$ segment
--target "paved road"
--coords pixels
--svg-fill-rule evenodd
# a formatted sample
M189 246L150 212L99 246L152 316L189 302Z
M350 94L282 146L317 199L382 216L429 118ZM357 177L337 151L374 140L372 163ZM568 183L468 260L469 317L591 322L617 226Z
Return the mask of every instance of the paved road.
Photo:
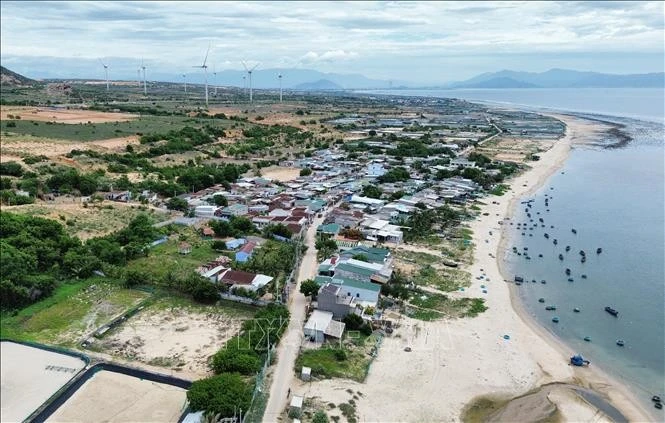
M263 420L265 422L276 422L278 417L286 407L288 390L294 375L294 369L295 363L303 337L303 329L305 314L306 297L298 290L301 281L315 277L318 264L315 247L317 227L322 224L325 216L314 219L306 234L305 244L308 248L306 253L302 260L297 277L297 286L291 288L288 307L291 314L289 325L277 348L277 363L273 373L269 396Z

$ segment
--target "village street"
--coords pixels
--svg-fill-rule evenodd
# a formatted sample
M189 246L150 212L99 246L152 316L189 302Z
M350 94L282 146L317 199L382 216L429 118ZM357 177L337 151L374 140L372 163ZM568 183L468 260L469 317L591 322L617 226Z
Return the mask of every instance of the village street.
M295 363L303 337L303 329L305 314L306 297L299 290L299 285L304 280L314 278L318 264L316 246L316 229L322 224L326 214L319 218L315 218L309 227L305 237L305 243L307 250L302 260L297 277L297 284L290 289L288 307L291 315L289 325L277 349L277 362L273 373L268 402L266 408L263 422L276 422L279 416L286 407L288 390L294 375L294 369Z

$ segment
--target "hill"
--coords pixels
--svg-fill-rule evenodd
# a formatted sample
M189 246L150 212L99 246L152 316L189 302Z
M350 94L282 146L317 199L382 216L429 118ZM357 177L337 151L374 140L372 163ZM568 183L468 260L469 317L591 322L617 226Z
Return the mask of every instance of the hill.
M582 88L593 87L616 88L658 88L665 87L665 73L632 74L622 75L593 72L584 72L562 69L552 69L545 72L537 73L506 70L490 73L485 73L464 81L451 84L450 88Z
M311 91L326 90L344 90L341 86L329 80L325 79L323 79L313 82L307 82L298 84L294 88L298 90L307 90Z
M19 74L12 71L0 65L0 85L5 86L28 86L34 85L38 82Z

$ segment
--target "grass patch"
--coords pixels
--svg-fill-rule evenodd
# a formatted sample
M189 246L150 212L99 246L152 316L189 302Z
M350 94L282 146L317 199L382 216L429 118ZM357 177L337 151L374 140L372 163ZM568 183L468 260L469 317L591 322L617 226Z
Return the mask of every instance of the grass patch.
M207 314L207 313L224 314L230 316L244 318L252 318L258 309L253 306L225 300L220 300L217 304L211 305L200 304L188 297L177 294L171 294L167 296L165 295L150 305L149 309L157 311L167 311L177 309L185 309L189 312Z
M471 283L471 277L469 273L455 268L435 268L429 265L424 265L414 277L414 282L418 285L422 285L434 287L442 291L448 292L455 291L462 287L468 287Z
M441 258L435 255L422 252L418 252L406 250L396 250L394 253L396 258L409 262L412 262L418 264L434 264L440 262Z
M319 349L304 350L299 356L296 362L296 371L299 373L303 366L312 368L312 376L323 378L345 378L361 382L365 379L371 360L369 352L376 342L376 338L373 334L367 337L360 334L350 342L345 342L343 346L329 344L325 344Z
M490 194L498 196L501 196L510 189L509 185L505 184L497 184L491 191L490 189Z
M451 318L470 317L474 317L483 312L487 309L484 303L484 299L478 298L460 298L454 299L442 294L425 293L421 292L412 296L408 303L413 306L406 312L410 317L423 320L434 320L445 317Z
M3 314L0 325L0 337L24 341L30 341L67 346L73 345L77 340L88 332L92 331L116 315L130 308L149 296L146 292L134 290L123 289L100 278L92 278L87 280L64 284L57 288L52 296L21 310L13 315Z

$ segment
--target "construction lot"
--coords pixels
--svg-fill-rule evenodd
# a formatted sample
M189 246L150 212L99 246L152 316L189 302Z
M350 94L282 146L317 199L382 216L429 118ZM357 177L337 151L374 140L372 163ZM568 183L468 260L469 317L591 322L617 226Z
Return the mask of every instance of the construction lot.
M78 373L86 364L82 359L8 341L1 341L0 346L0 382L2 394L0 398L0 420L4 422L19 422L25 419Z
M92 348L128 360L133 360L150 365L164 367L190 375L206 376L209 372L208 361L209 357L222 348L231 337L237 335L243 322L254 314L240 308L228 308L217 306L204 306L184 303L174 304L172 299L165 298L132 317L120 326L114 329L101 340L96 341Z
M186 403L186 389L159 383L109 371L99 371L88 380L48 418L47 422L162 422L177 422L185 409Z

